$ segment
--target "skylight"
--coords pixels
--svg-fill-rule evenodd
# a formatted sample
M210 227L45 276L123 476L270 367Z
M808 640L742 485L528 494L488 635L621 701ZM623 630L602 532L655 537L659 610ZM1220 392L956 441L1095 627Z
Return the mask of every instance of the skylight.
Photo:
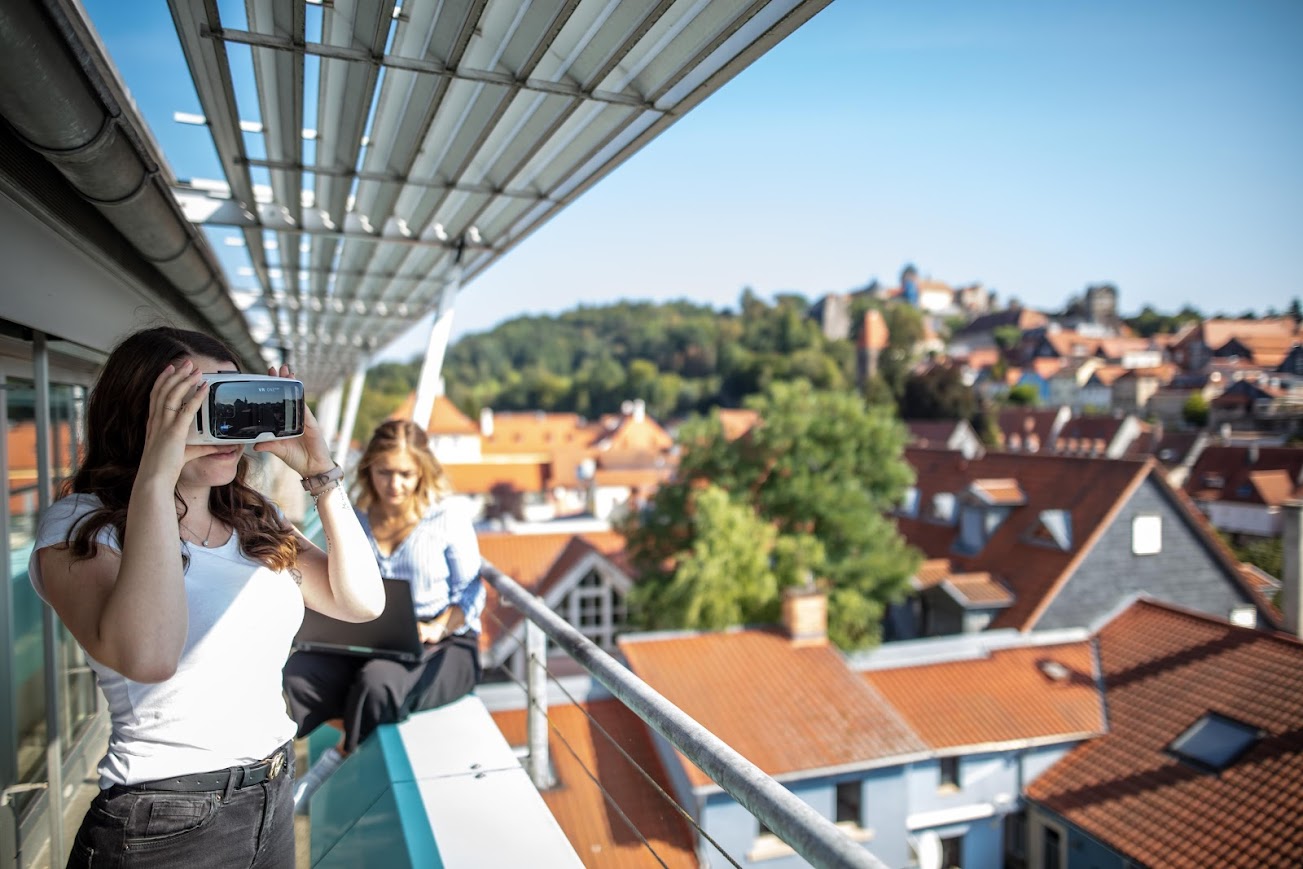
M1211 712L1204 715L1174 741L1169 748L1170 752L1182 760L1209 771L1219 772L1225 769L1246 752L1257 742L1261 735L1258 729L1247 724Z

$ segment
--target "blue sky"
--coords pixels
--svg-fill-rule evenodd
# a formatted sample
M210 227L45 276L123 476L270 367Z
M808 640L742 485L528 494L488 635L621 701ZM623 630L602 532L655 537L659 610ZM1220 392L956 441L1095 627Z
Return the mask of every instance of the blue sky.
M454 336L483 329L512 316L621 299L688 298L720 306L733 304L744 286L764 295L793 290L811 298L878 280L893 282L906 262L940 281L978 282L1029 305L1054 309L1091 282L1114 281L1125 313L1148 303L1172 311L1189 302L1206 311L1282 308L1303 291L1303 7L1297 0L1096 2L837 0L465 288L456 308ZM199 112L165 4L152 2L148 16L120 0L86 0L90 16L179 177L220 177L206 129L173 123L172 111ZM425 344L415 333L385 355L405 359ZM242 3L219 0L224 17L239 15Z

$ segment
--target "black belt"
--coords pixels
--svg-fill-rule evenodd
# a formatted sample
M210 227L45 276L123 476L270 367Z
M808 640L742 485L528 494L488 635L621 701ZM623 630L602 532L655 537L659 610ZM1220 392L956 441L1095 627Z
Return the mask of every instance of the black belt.
M283 747L268 757L256 763L216 771L196 773L131 785L133 789L183 792L225 791L229 786L236 790L274 780L288 768L287 748Z

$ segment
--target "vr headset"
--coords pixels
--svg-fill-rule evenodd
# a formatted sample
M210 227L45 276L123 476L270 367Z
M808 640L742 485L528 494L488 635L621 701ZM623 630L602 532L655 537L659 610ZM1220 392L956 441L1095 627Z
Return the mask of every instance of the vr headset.
M295 379L230 372L203 375L203 380L209 383L208 395L196 417L195 427L187 437L187 444L226 444L249 443L298 437L303 434L305 409L303 383Z

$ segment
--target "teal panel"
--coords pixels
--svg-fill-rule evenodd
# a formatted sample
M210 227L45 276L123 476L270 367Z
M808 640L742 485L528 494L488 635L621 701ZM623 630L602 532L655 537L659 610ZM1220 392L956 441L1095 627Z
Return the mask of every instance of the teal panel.
M330 777L318 790L311 800L311 857L314 864L343 839L376 802L397 783L413 783L414 775L396 726L382 724ZM399 826L396 819L388 837L395 838ZM334 729L322 727L318 731Z
M436 847L417 785L413 782L403 782L381 795L332 846L319 858L314 851L312 862L314 869L351 869L373 866L389 869L443 869L444 865Z

